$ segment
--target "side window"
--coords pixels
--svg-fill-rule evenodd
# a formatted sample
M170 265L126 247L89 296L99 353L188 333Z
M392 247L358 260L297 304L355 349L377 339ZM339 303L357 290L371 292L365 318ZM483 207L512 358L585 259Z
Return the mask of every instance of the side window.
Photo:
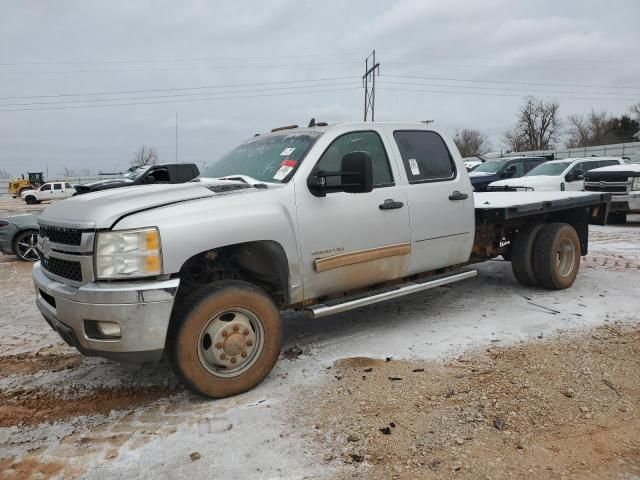
M62 190L62 185L61 183L58 183L54 184L54 190Z
M40 190L43 191L50 191L51 189L51 184L46 184L42 186Z
M155 182L156 183L168 183L170 180L169 174L167 169L165 168L158 168L160 169L153 170L150 174L154 176Z
M507 168L510 172L514 172L508 176L512 178L517 178L522 176L523 174L524 176L524 162L522 161L515 161L517 162L512 162Z
M568 173L572 173L572 174L578 171L582 171L583 173L590 169L589 165L585 162L578 162L578 163L574 165Z
M605 160L603 161L599 161L598 163L599 167L603 167L608 166L617 165L620 163L614 160Z
M393 180L386 151L383 144L382 140L376 132L368 131L354 132L343 135L334 140L324 153L314 168L314 170L321 170L329 172L340 171L342 158L345 154L358 151L365 151L369 153L372 159L373 179L374 187L379 187L388 186L393 184ZM340 177L327 177L327 186L338 186L340 182Z
M455 177L455 165L446 144L436 132L416 130L414 131L394 131L394 137L398 146L409 182L414 183L425 181L447 180Z
M72 187L69 183L65 183L65 188L68 189L72 188Z
M186 182L195 178L194 172L193 171L193 167L190 165L178 165L175 170L176 172L176 177L175 182L180 183Z

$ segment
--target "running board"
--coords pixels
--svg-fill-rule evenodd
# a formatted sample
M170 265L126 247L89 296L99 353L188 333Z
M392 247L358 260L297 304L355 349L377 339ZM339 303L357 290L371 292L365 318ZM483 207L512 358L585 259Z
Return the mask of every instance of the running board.
M307 307L305 310L309 312L313 318L318 318L350 310L364 306L400 297L406 295L438 287L471 278L477 276L477 270L470 270L459 273L443 276L424 282L410 282L402 284L390 290L386 290L380 293L350 299L348 298L326 304L318 304Z

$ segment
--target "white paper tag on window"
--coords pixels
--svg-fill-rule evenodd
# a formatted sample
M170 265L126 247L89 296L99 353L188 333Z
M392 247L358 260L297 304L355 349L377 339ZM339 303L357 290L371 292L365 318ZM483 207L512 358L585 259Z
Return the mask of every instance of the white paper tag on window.
M411 172L413 176L417 176L420 175L420 172L418 164L416 160L412 158L408 160Z
M281 152L280 156L288 156L292 154L295 150L295 148L291 147L287 148L286 148Z

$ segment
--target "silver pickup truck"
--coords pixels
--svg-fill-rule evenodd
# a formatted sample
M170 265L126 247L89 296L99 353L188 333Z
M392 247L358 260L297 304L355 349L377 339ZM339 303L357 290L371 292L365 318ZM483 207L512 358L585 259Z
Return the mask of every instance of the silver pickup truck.
M288 309L304 310L316 318L470 278L478 273L469 265L499 256L511 261L516 279L525 285L553 289L569 288L578 274L580 258L588 252L588 223L604 223L610 195L579 192L501 192L474 195L463 161L451 139L427 125L407 123L350 123L302 128L286 127L253 137L212 163L200 177L186 184L134 187L81 195L49 206L39 218L38 248L42 259L32 269L38 307L50 326L81 353L124 361L156 360L166 355L183 381L193 390L210 397L223 397L246 391L265 379L279 357L282 333L279 312Z

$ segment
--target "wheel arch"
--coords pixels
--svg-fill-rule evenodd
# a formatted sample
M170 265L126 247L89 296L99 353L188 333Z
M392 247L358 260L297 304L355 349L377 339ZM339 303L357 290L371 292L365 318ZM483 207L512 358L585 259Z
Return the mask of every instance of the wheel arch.
M177 303L201 287L220 280L229 279L243 280L262 288L272 299L279 308L291 304L291 278L288 259L285 250L280 243L272 240L259 240L221 246L196 253L185 261L176 275L182 280L176 298Z

